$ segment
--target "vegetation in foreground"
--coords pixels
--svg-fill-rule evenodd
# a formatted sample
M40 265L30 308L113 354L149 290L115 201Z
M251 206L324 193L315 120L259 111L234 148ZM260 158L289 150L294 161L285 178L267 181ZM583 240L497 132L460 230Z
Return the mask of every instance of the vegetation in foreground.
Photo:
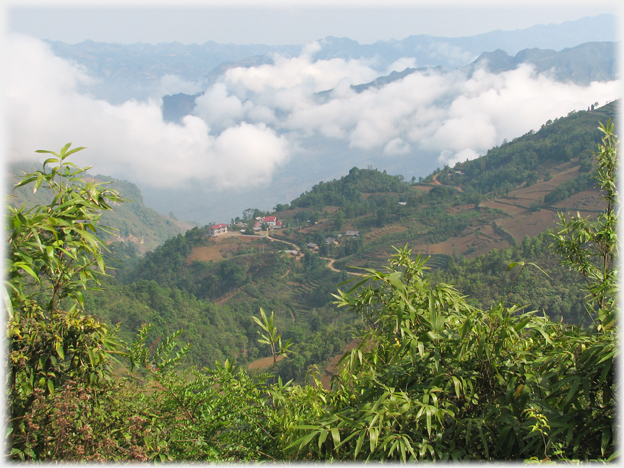
M26 175L20 184L51 190L51 204L30 209L9 207L9 246L7 275L8 399L8 457L14 460L113 461L372 460L612 460L617 456L615 414L617 396L615 379L617 294L616 181L617 142L612 125L605 126L595 176L605 194L608 209L592 222L580 217L563 218L552 240L564 263L585 277L587 288L586 307L595 321L588 329L552 321L510 303L507 295L487 311L473 306L449 284L431 285L423 275L424 261L406 248L397 250L385 272L368 269L347 291L338 291L336 304L350 309L367 324L359 347L343 357L341 373L334 379L331 390L324 390L312 374L309 385L294 386L270 375L253 376L226 361L213 367L180 371L175 367L189 347L179 349L173 336L158 342L148 341L149 326L142 327L133 343L125 344L112 329L84 313L83 289L95 286L105 272L102 241L95 235L98 218L120 197L103 185L80 180L80 170L66 160L74 151L67 146L44 163L44 170ZM260 339L270 343L275 357L288 352L271 320L263 313ZM509 268L531 268L529 263L515 262Z

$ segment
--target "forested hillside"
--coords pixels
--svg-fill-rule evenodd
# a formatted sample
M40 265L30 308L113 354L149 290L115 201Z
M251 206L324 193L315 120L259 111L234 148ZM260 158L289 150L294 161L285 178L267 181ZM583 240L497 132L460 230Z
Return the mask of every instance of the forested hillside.
M296 350L303 351L293 361L281 365L289 368L283 375L301 379L310 365L324 363L352 340L354 328L352 317L346 314L338 314L331 302L337 285L347 278L347 274L328 271L319 256L306 255L300 261L283 252L290 246L263 238L241 238L215 239L208 236L206 228L195 228L166 241L161 247L135 261L135 267L118 269L114 277L107 280L105 290L86 294L85 305L87 311L110 323L120 323L120 335L129 340L145 322L154 324L149 336L153 339L183 329L180 341L195 343L183 363L199 365L213 365L228 358L244 365L268 355L269 348L256 342L257 332L252 320L260 307L276 312L276 323L286 336L294 341ZM216 261L192 260L192 254L218 249L228 245L227 257Z
M157 247L167 239L192 227L189 223L183 223L169 217L165 217L144 205L142 194L136 185L127 181L114 179L110 177L101 175L91 176L87 174L85 179L102 182L110 182L112 187L120 193L125 202L116 204L114 212L104 212L101 219L103 224L114 229L113 233L103 232L99 233L103 239L109 242L122 242L126 244L126 250L142 254ZM49 192L39 190L34 192L24 187L12 191L8 198L8 203L15 208L24 205L30 208L36 204L49 203L52 197ZM14 185L22 174L31 172L40 169L40 165L30 161L19 163L13 163L8 166L9 185Z
M619 215L617 184L618 144L611 121L598 130L602 136L592 173L600 203L589 217L560 213L553 231L516 242L513 233L505 233L513 247L438 261L432 274L426 274L427 259L407 245L384 258L385 268L331 273L316 247L297 245L310 235L322 234L330 210L315 204L318 219L301 219L278 240L261 235L208 237L206 227L189 230L106 278L105 242L96 236L106 228L98 224L102 212L111 211L124 200L111 187L91 179L67 160L77 150L68 144L39 170L25 175L17 185L49 192L48 201L29 208L8 206L7 322L8 457L24 461L330 461L617 461L616 370L620 354L617 346L618 244L616 229ZM408 183L406 193L421 192L413 209L442 205L442 212L475 211L474 224L483 216L515 217L480 205L487 202L513 207L516 218L550 210L502 201L500 196L466 205L464 185L446 189L434 174L430 191ZM406 235L407 229L376 237L367 213L342 222L363 225L361 234L349 229L344 235L366 239L349 260L357 260L368 244L380 256L385 236ZM374 170L357 171L344 184L360 194L378 195L393 179ZM347 335L356 336L338 366L329 388L324 387L318 367L305 376L305 368L342 349ZM255 347L268 358L267 373L250 372L235 364ZM581 164L573 159L552 165L552 180L571 180ZM576 296L563 271L571 269L584 298ZM168 331L179 324L187 327L194 342L184 345L184 334ZM567 198L588 208L587 188ZM323 296L323 288L349 277L334 291L333 302ZM529 201L524 182L507 195ZM360 175L378 182L374 194L365 191ZM132 257L132 253L113 245L111 257ZM459 278L459 287L477 295L469 298L446 282ZM285 256L284 246L299 247L292 258ZM527 302L541 300L538 310L526 310ZM319 301L306 314L302 301ZM403 181L396 177L395 196L402 193ZM216 350L233 358L213 361ZM215 347L192 351L198 341ZM510 226L495 218L490 227ZM121 326L110 327L115 311ZM294 220L303 208L289 208ZM298 379L301 385L283 380L284 375ZM546 243L557 262L546 258ZM128 326L129 310L139 311ZM147 316L155 325L138 324ZM193 361L209 367L188 368ZM289 297L287 285L299 288ZM558 295L557 307L548 303ZM236 327L248 335L240 339ZM122 338L135 331L132 341Z
M333 295L341 283L359 273L354 267L382 268L398 246L411 245L416 252L430 256L431 281L453 283L478 307L489 308L503 298L567 323L588 325L591 321L583 306L584 294L578 287L579 275L562 266L548 247L550 243L546 229L555 229L558 211L570 209L593 217L604 205L589 173L600 136L598 122L616 117L616 102L590 111L575 112L491 150L481 158L441 169L418 182L371 168L355 168L338 180L320 183L287 204L277 204L274 213L285 228L261 231L259 235L210 237L205 225L170 238L161 246L141 257L121 245L112 245L111 264L117 268L104 291L86 294L86 310L111 324L120 323L120 335L129 340L145 321L153 324L150 339L183 329L179 341L193 343L184 364L210 365L228 358L245 365L267 356L270 348L257 342L252 317L261 308L275 312L276 323L286 339L292 339L296 356L279 363L277 370L285 378L303 379L311 364L323 368L352 340L361 324L335 306ZM249 208L229 226L237 234L240 226L253 226L254 219L271 213ZM517 279L518 270L506 272L508 263L525 260L542 268L525 268ZM317 252L308 248L310 242L318 246ZM296 248L300 256L285 253Z

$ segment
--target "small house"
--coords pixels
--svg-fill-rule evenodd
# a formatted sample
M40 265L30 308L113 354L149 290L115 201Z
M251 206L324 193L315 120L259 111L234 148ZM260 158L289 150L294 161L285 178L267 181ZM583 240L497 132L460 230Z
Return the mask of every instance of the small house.
M227 233L227 224L221 223L220 224L216 224L209 227L208 230L208 234L211 236L216 236L220 234Z
M266 216L265 218L264 216L263 222L272 227L275 227L276 225L277 220L275 216Z

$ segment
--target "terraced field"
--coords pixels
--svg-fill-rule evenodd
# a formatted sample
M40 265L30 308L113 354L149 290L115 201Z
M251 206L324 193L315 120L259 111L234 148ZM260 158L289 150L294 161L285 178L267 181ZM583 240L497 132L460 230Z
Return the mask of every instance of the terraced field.
M258 250L263 244L266 249L271 249L270 243L264 236L243 236L236 233L228 233L217 237L211 238L203 245L195 248L191 254L187 259L187 264L191 264L194 261L202 261L206 262L223 260L237 255L240 251L253 249Z
M395 224L393 225L389 225L382 228L373 228L370 233L366 235L365 240L371 241L382 237L389 234L396 234L404 232L408 230L408 226L404 225L399 225Z

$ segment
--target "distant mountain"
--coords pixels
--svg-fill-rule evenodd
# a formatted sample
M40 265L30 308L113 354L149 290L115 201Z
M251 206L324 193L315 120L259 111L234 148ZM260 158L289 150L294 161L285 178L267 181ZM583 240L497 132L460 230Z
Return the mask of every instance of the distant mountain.
M101 220L102 225L110 227L117 231L112 235L105 232L101 232L101 237L107 241L114 241L132 244L140 254L155 248L169 238L190 229L192 225L188 223L183 223L169 217L164 216L145 206L141 192L133 183L101 175L91 176L86 175L89 179L101 182L110 182L110 188L118 191L127 201L114 207L114 211L107 211L103 213ZM7 202L11 205L17 207L23 205L30 207L36 204L48 203L51 199L50 194L42 190L35 193L23 187L9 193ZM12 163L7 167L9 186L13 186L19 180L18 175L40 169L40 165L33 162Z
M582 85L588 85L593 81L610 81L618 78L618 73L616 57L616 42L591 42L557 52L553 50L531 49L526 49L519 52L513 57L499 49L493 52L485 52L471 65L472 69L484 67L491 72L497 73L514 69L522 63L528 63L534 65L537 73L549 72L553 78L563 82L572 82Z
M48 41L55 55L72 61L84 67L89 75L99 78L102 82L89 88L96 98L105 99L112 103L120 103L132 98L142 100L154 95L162 86L161 79L167 75L175 75L186 81L199 84L203 87L213 68L218 74L227 68L227 63L240 61L245 66L256 65L276 54L287 56L296 56L301 52L301 46L286 45L282 46L222 44L210 41L200 45L196 44L185 45L178 42L155 44L137 43L133 44L103 43L89 40L73 45L58 41Z
M88 90L96 97L116 104L132 98L140 100L181 92L192 94L200 91L217 76L231 66L251 66L270 62L274 53L289 57L298 56L303 50L302 45L284 45L280 46L221 44L211 41L201 44L162 43L154 45L142 43L128 44L85 42L72 45L57 41L49 41L56 56L70 60L84 67L90 75L101 80L97 85L92 85ZM378 41L373 44L362 44L347 38L327 37L319 41L322 48L312 55L313 60L339 58L348 59L368 59L369 64L381 73L386 72L393 63L402 58L413 58L417 67L430 67L441 66L447 70L468 65L483 53L499 49L513 55L528 48L561 50L589 42L617 41L618 37L616 16L604 14L559 24L539 25L515 31L496 31L468 37L448 38L425 35L413 35L401 40ZM167 84L161 81L168 75L175 75L187 82L176 89L167 89Z
M392 72L388 75L379 77L368 83L357 85L352 85L351 88L360 93L370 88L381 88L389 83L403 79L406 76L413 73L422 73L426 74L431 73L439 73L443 72L443 68L438 66L429 68L424 67L418 68L407 68L401 72L395 71Z
M530 64L534 66L537 73L547 73L550 77L562 82L571 82L581 85L588 85L593 81L609 81L618 79L616 42L591 42L559 51L544 49L525 49L512 56L500 49L490 52L484 52L473 62L465 67L468 77L478 69L484 68L493 73L500 73L515 69L521 64ZM202 94L189 95L181 93L164 96L162 111L165 120L180 123L183 116L192 114L195 99ZM394 71L387 75L381 76L370 82L351 86L352 89L359 93L371 88L380 88L392 82L400 80L413 73L445 73L441 66L431 67L407 68L402 71ZM315 95L317 102L325 102L331 98L332 89L320 92Z
M326 38L320 41L321 48L311 56L313 60L341 57L345 59L368 58L367 62L379 72L378 77L367 83L355 83L352 89L361 92L372 87L380 88L424 69L429 73L444 73L452 68L471 67L480 59L494 70L501 71L520 62L533 63L540 71L555 68L555 78L582 83L614 75L615 53L609 61L608 54L615 47L599 41L616 39L614 15L603 15L598 17L517 31L501 31L465 38L438 38L431 36L412 36L399 41L379 41L375 44L363 45L349 39ZM193 112L195 98L232 67L248 67L272 63L274 54L297 57L303 49L298 45L277 46L220 44L210 42L202 45L162 44L104 44L87 41L76 46L55 42L50 44L57 54L82 65L97 80L85 91L91 96L117 102L127 99L162 98L164 120L179 123L183 116ZM160 186L141 186L145 202L162 213L174 212L182 219L193 219L203 224L211 221L226 222L253 204L265 210L294 197L320 180L330 180L343 174L355 165L385 168L389 172L419 177L439 167L440 150L415 143L408 148L399 146L390 158L381 147L363 149L346 139L304 134L297 135L292 157L271 174L272 183L259 187L241 185L217 192L209 185L191 181L177 189ZM334 98L328 91L315 95L320 102ZM273 128L282 137L290 129L283 126ZM584 47L579 45L589 40L595 45ZM395 63L398 58L415 59ZM276 108L276 117L280 118L280 109ZM587 105L602 98L588 100ZM436 103L441 109L445 102Z

